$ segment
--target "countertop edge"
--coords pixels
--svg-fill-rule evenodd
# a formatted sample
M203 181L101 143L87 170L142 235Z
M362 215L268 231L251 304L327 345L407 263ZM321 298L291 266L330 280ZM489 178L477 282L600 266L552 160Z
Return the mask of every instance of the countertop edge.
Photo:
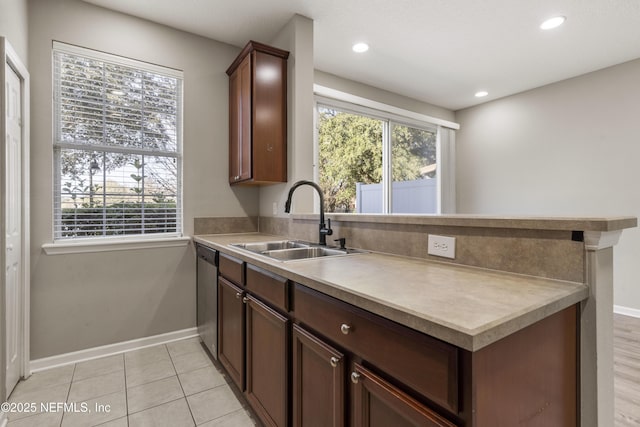
M497 217L478 215L455 214L447 215L405 215L359 214L329 213L325 215L333 221L344 222L379 223L413 225L421 225L444 226L518 229L568 231L614 231L637 227L637 218L632 216L556 218L550 217L508 216ZM292 214L293 220L317 220L317 214Z

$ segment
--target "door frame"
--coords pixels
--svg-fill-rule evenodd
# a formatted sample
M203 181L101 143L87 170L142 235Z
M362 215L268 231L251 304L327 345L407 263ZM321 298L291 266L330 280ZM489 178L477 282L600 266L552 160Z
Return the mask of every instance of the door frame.
M21 261L22 269L21 274L22 284L19 296L21 301L20 308L21 312L19 328L20 343L22 354L20 365L20 373L22 378L27 378L30 374L30 252L30 156L30 77L27 69L16 52L5 37L0 37L0 57L2 61L2 67L0 67L0 133L2 140L0 147L0 165L5 163L5 146L4 141L6 133L5 67L6 63L16 72L21 82L22 134L22 174L21 178L22 194L22 242ZM0 198L0 245L3 249L0 253L0 263L3 271L0 290L1 314L5 317L5 248L5 200L4 195ZM2 372L0 376L2 380L0 396L8 397L6 387L6 360L6 336L4 326L0 332L2 340L0 359ZM4 174L0 174L0 187L4 188L5 180ZM1 323L6 324L6 319Z

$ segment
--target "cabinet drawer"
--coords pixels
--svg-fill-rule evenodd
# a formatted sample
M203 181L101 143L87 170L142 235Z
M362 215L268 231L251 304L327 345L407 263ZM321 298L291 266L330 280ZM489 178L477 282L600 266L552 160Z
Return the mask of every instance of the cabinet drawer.
M288 280L285 278L262 269L248 264L246 270L246 289L285 312L289 312L289 293Z
M244 286L244 262L241 260L233 257L223 253L219 253L219 274L223 276L237 285Z
M295 318L339 345L361 357L367 362L438 404L454 413L458 412L458 349L453 346L323 294L296 283L294 291L294 306Z

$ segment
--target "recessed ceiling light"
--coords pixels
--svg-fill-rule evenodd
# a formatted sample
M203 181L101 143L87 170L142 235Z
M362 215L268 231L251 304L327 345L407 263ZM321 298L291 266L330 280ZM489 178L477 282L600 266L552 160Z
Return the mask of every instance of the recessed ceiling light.
M360 42L353 45L352 50L357 53L362 53L368 51L369 47L369 45L365 43Z
M488 92L486 91L479 91L475 93L475 97L482 98L480 97L484 97L488 95Z
M111 93L112 94L116 96L121 96L125 95L125 92L121 90L112 90Z
M547 30L555 28L561 25L566 21L566 17L564 16L557 16L546 20L540 25L540 29Z

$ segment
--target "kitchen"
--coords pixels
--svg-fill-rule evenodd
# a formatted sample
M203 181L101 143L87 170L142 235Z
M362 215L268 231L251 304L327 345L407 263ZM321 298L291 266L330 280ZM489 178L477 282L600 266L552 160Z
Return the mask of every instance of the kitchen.
M189 246L48 255L41 248L52 241L53 216L51 132L53 126L51 104L51 43L55 40L184 70L184 106L183 235L203 234L195 229L195 218L246 218L233 221L241 230L258 217L272 217L272 202L281 207L277 217L286 218L282 210L286 197L286 185L260 188L229 187L227 174L228 112L228 78L225 72L242 47L222 43L78 1L8 2L15 15L7 20L8 35L31 73L31 361L187 329L195 327L195 251ZM640 208L632 195L624 191L636 177L633 165L636 122L638 60L456 112L416 101L318 71L314 73L313 22L296 16L266 43L278 41L295 59L295 75L288 76L295 86L290 111L313 108L313 83L410 109L418 108L420 113L459 123L456 164L457 213L528 215L636 215ZM626 230L615 250L616 305L638 310L640 298L633 284L637 230ZM309 178L313 147L306 142L312 138L313 118L310 114L290 120L289 139L291 146L289 182ZM311 206L313 193L297 194L294 212L306 212L297 206ZM631 6L628 16L639 16ZM540 168L547 173L542 177L535 174ZM540 157L552 152L552 159Z

